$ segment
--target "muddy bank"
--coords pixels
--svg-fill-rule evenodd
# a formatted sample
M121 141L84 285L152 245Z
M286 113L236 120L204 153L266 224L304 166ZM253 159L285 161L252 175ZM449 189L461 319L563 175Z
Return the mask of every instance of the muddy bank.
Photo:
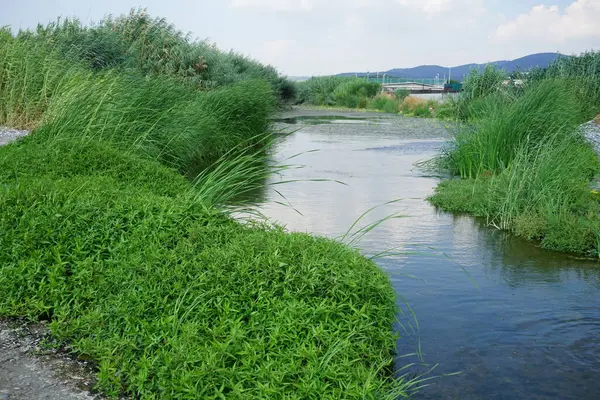
M388 114L380 112L368 111L356 111L340 109L328 108L298 107L294 107L290 110L284 111L278 114L277 118L280 119L296 118L301 117L326 117L331 116L349 118L356 118L360 119L365 118L375 118L396 117L396 114Z

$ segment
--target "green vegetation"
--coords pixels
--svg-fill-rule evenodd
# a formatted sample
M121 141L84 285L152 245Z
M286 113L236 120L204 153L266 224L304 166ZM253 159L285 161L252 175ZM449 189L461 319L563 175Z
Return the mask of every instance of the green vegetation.
M130 11L129 15L114 18L109 16L99 23L89 27L84 26L77 20L63 19L45 26L39 26L35 32L20 32L18 37L33 39L58 52L62 59L78 63L82 62L96 72L108 69L117 69L122 72L133 70L146 76L164 76L178 80L196 88L212 88L221 87L249 79L262 79L269 82L282 101L293 101L295 86L289 81L278 74L275 68L264 65L233 52L223 52L212 43L196 40L178 30L164 19L150 17L144 9Z
M454 109L454 105L450 105L432 100L424 100L411 96L409 91L401 88L394 93L382 93L380 84L357 78L333 76L326 77L314 77L306 81L297 83L297 93L296 104L354 109L364 109L380 111L393 114L402 113L403 115L428 118L437 117L444 119L449 118L451 113L446 110L450 108Z
M410 95L410 91L407 89L397 89L395 92L395 94L399 101L402 101Z
M372 99L368 101L367 108L382 111L388 113L398 113L400 104L399 100L396 96L392 95L383 94L379 94Z
M396 315L395 296L387 278L374 263L338 242L305 234L290 234L277 227L254 223L240 224L220 209L226 202L256 186L273 167L268 163L269 119L281 94L271 79L255 76L219 81L220 70L229 68L228 54L211 66L214 85L166 64L152 55L169 37L186 49L168 25L161 25L144 39L127 42L125 54L119 46L122 30L115 36L106 29L84 28L72 21L15 36L5 29L0 36L0 125L35 128L31 136L0 149L0 317L25 317L35 320L49 320L52 334L78 356L97 363L99 389L113 398L124 393L139 399L254 398L352 398L393 399L410 394L412 382L392 378L395 336L391 328ZM135 28L153 19L135 14L101 24Z
M432 203L449 211L469 213L486 218L489 224L531 240L538 240L544 248L598 256L600 240L600 200L595 191L590 189L590 183L600 172L598 157L579 129L580 124L589 120L600 111L600 52L567 59L560 59L545 71L533 71L522 85L502 85L503 75L489 66L480 77L473 73L465 83L465 94L456 103L456 117L468 121L458 126L453 143L445 150L438 160L441 165L462 178L442 182L430 199Z
M377 83L369 82L363 79L332 76L326 77L314 77L306 81L297 83L297 103L319 106L338 106L350 108L366 108L369 99L377 95L381 89L381 85Z
M463 90L455 104L456 110L456 116L459 120L464 121L479 117L486 112L487 100L490 97L496 100L508 101L512 98L511 93L508 87L503 86L503 83L508 77L503 70L499 70L493 65L487 65L481 74L478 69L473 69L463 82Z

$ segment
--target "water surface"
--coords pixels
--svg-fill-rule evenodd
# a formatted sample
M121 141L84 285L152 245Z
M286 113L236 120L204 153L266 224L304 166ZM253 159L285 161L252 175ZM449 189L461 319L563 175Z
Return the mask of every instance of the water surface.
M280 140L275 154L279 161L298 153L319 149L294 158L305 168L286 171L281 179L302 180L276 187L286 200L270 190L261 201L266 215L293 230L336 237L344 233L361 214L371 207L396 199L401 201L378 208L365 222L398 212L405 217L388 221L363 239L359 246L366 255L395 248L396 254L377 261L388 274L399 297L398 302L408 315L399 316L406 330L398 342L398 354L413 353L419 342L424 363L439 365L433 374L438 375L460 371L461 375L436 379L416 397L426 399L600 399L600 269L596 263L540 249L530 243L512 238L469 217L452 215L437 211L425 201L441 178L416 167L414 163L434 156L448 135L438 122L396 117L369 115L368 119L348 124L339 117L317 124L295 120L291 128L301 130ZM418 328L403 301L408 301L418 319ZM313 178L324 178L346 183L305 181ZM282 201L289 201L296 210L278 205ZM418 357L398 361L398 368Z

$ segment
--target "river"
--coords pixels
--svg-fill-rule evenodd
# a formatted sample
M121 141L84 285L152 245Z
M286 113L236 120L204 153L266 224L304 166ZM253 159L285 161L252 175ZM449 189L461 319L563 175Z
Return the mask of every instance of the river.
M394 249L391 254L376 261L388 275L398 295L400 337L397 343L398 354L421 353L397 360L398 369L412 361L419 364L404 372L418 374L438 365L428 376L434 377L415 397L421 399L600 399L600 269L597 263L545 250L496 230L468 216L456 216L435 210L426 200L442 177L414 165L434 156L449 136L439 122L373 114L347 113L338 118L333 112L304 112L309 118L302 118L303 113L296 111L283 116L278 128L296 132L279 139L274 156L279 163L303 164L303 168L286 170L281 176L274 176L271 181L292 180L286 184L274 186L256 200L265 215L289 229L334 237L342 236L356 219L371 207L380 206L366 217L360 226L392 214L401 216L386 221L364 237L358 245L366 256ZM391 200L399 201L381 206Z

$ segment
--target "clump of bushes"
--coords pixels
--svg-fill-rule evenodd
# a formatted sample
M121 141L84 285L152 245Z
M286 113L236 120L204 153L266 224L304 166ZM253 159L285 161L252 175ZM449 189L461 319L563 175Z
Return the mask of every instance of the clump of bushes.
M335 104L343 107L354 108L367 108L368 100L373 97L380 91L380 84L369 82L359 79L350 79L343 82L336 87L333 93L333 96Z
M387 94L379 94L370 100L367 107L370 109L378 110L383 112L397 114L399 111L399 105L400 107L399 99L395 95Z
M410 95L409 91L401 88L394 93L381 93L381 85L361 78L354 78L334 76L328 77L314 77L306 81L297 84L297 104L306 104L320 106L342 107L356 109L367 109L396 114L400 112L403 114L418 117L430 118L437 115L436 109L442 108L442 103L432 100L426 101ZM444 105L445 112L443 118L448 118L449 106Z
M306 81L297 84L297 104L308 104L318 106L337 106L351 108L366 108L370 99L378 94L381 89L381 85L377 83L367 81L363 79L355 78L332 76L326 77L314 77Z
M400 105L400 110L402 114L407 115L418 117L429 118L433 118L436 114L436 109L440 106L439 102L432 100L427 100L419 98L413 96L409 96L404 99Z
M100 22L91 26L85 26L77 19L64 19L38 28L35 32L19 32L19 38L41 41L53 50L60 52L62 58L78 63L82 62L96 72L109 69L132 70L149 77L163 76L177 79L193 87L208 89L221 87L249 79L261 79L267 81L278 95L281 102L292 102L295 96L295 86L272 67L264 65L232 51L226 52L220 50L212 43L195 39L177 29L163 18L152 18L144 9L132 10L129 14L116 17L109 16Z
M410 95L410 91L407 89L397 89L395 92L396 98L401 102Z

